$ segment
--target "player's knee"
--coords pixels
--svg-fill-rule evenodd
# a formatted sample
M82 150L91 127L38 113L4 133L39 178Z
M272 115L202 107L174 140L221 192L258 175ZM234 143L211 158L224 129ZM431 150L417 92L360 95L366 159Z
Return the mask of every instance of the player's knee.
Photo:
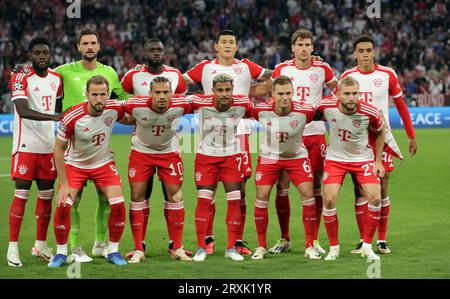
M331 209L335 208L336 204L335 205L337 197L333 195L325 195L324 199L323 200L323 204L326 209Z
M182 191L181 189L179 190L174 194L173 195L168 197L169 201L169 202L176 203L181 202L183 199Z
M374 206L379 206L381 203L381 194L377 192L374 192L367 195L368 203Z
M32 181L22 180L16 180L15 185L15 189L22 190L30 190L32 183Z
M279 181L276 185L277 190L280 190L289 189L289 182L285 182Z
M301 198L304 199L309 199L313 197L314 196L313 189L307 189L309 190L304 190L300 192Z

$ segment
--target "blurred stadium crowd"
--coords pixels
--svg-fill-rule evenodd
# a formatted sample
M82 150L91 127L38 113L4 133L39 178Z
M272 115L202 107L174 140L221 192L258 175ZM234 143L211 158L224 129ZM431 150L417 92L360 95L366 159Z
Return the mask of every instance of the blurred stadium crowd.
M449 70L450 52L450 20L449 15L450 1L413 0L401 1L377 0L381 2L380 18L369 19L365 12L369 3L364 0L314 1L238 0L233 1L205 0L127 0L81 0L81 19L67 17L66 10L71 3L64 0L30 0L26 1L12 0L3 0L0 9L0 77L1 88L0 113L11 113L10 94L7 87L11 72L15 64L26 61L26 47L32 38L39 35L48 37L53 46L53 62L55 66L79 59L76 47L76 31L86 25L94 26L100 33L102 49L99 60L114 67L120 77L137 63L145 63L142 43L149 37L158 37L165 43L166 64L179 68L183 72L202 60L214 58L214 36L220 29L230 28L239 34L239 58L248 58L259 64L272 69L279 63L291 58L289 36L300 27L306 27L315 34L315 54L320 56L333 67L336 76L356 64L353 54L352 42L355 36L362 33L369 33L375 38L378 63L395 68L405 94L405 99L410 106L422 105L417 100L417 95L424 94L445 97L450 95L450 74Z

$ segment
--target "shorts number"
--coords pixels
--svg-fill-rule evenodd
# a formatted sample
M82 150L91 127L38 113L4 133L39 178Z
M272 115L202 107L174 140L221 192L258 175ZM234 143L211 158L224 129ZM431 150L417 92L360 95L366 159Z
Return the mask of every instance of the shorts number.
M364 169L364 176L370 176L372 175L372 171L370 171L371 167L374 164L370 163L372 164L365 164L360 167Z
M311 171L311 168L308 162L305 160L303 164L304 171L308 173L312 172Z
M246 152L243 153L244 158L243 162L245 166L246 165L248 164L248 158L249 160L248 153Z
M118 176L119 175L117 170L115 166L116 165L109 165L111 170L115 173L114 174Z
M326 156L326 148L324 144L321 144L320 147L321 153L321 155L324 159Z
M236 157L236 161L238 162L238 171L241 171L242 159L242 157Z
M172 176L176 176L178 175L182 176L183 174L184 169L183 168L182 162L178 162L177 164L177 168L176 169L174 165L172 162L169 166L169 168L173 171L169 174ZM178 170L178 173L175 171Z
M385 152L383 152L382 157L382 161L386 163L390 163L393 162L393 158L392 155L389 154Z

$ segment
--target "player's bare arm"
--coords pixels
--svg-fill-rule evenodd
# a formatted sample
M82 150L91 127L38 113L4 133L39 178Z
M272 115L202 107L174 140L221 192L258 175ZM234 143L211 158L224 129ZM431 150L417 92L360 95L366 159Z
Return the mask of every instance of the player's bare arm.
M54 157L55 165L57 170L59 185L57 196L57 205L58 207L62 204L65 208L67 199L70 195L70 189L68 181L66 174L64 158L64 153L66 149L68 142L60 139L56 137L54 153Z
M125 116L118 122L125 125L136 125L136 121L134 117L135 116L133 116L129 114L125 114Z
M262 81L266 81L270 79L272 75L273 71L274 70L266 69L265 67L263 74L259 80Z
M22 118L39 121L58 121L62 118L60 114L48 114L39 112L34 110L29 107L28 102L26 99L18 99L14 101L16 109L20 117Z
M376 139L375 143L376 149L376 155L374 168L373 170L375 175L376 175L381 178L384 177L385 171L385 170L382 164L382 156L384 147L385 139L386 127L384 124L383 127L379 130L374 132L376 135Z

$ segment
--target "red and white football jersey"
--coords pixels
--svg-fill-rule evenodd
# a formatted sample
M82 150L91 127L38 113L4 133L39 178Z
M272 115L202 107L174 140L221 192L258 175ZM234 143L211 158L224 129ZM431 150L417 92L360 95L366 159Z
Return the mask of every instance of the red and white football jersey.
M214 96L208 96L202 95L200 96L193 96L191 105L193 110L197 111L199 115L199 140L197 152L204 155L217 156L227 156L239 154L242 152L239 138L237 136L237 127L243 117L248 116L253 106L248 97L242 96L233 96L231 107L226 111L221 112L216 109Z
M125 115L122 103L114 100L108 100L103 112L100 116L93 116L89 114L87 108L88 102L80 103L69 110L59 124L57 134L57 138L70 142L65 154L65 159L66 163L82 169L91 169L101 167L114 159L109 147L111 133L116 121L120 121Z
M157 113L151 109L152 99L149 97L136 97L128 99L124 105L125 112L133 116L136 121L136 128L132 138L132 149L142 153L155 154L163 154L175 152L179 152L179 140L177 136L177 127L179 119L184 115L191 113L191 105L186 101L184 97L177 95L173 95L168 110L163 113Z
M314 118L315 114L314 108L310 105L296 102L292 102L291 111L287 116L280 116L275 113L275 104L272 100L270 103L262 103L255 106L252 110L250 116L259 121L264 128L265 132L260 149L260 156L266 158L278 160L286 160L304 158L308 158L308 152L302 142L302 138L306 124L311 122Z
M341 79L347 76L350 76L358 81L360 86L360 99L365 102L374 106L377 108L382 110L383 116L389 125L389 97L397 98L402 96L402 91L395 71L391 68L375 64L374 70L370 72L362 72L358 66L351 69L347 70L341 75Z
M345 162L356 162L373 161L375 157L373 149L370 145L369 138L369 129L377 131L381 130L383 126L383 120L376 107L358 100L357 110L354 114L350 115L345 114L340 111L338 98L334 97L329 100L324 100L320 102L317 110L323 114L329 125L329 144L327 148L326 160Z
M19 99L24 99L28 101L29 108L36 111L47 114L55 114L56 100L62 96L62 79L60 75L50 69L45 77L38 76L31 67L30 72L26 74L20 73L14 74L11 79L12 101ZM54 135L55 125L55 121L38 121L20 118L15 108L13 136L13 144L12 153L21 152L40 153L42 154L53 153L54 149L55 133Z
M260 79L266 70L261 66L247 59L239 60L235 59L233 64L229 66L220 65L217 58L211 61L204 60L186 72L184 75L187 79L193 82L201 83L203 88L204 94L208 95L213 93L212 90L212 82L215 75L222 73L227 73L233 78L234 82L233 95L243 95L248 96L252 79Z
M312 61L311 66L303 69L296 66L295 59L291 59L276 66L272 74L272 80L281 75L284 75L288 77L292 80L294 91L293 100L311 105L315 108L322 99L324 84L337 80L330 65L324 62L316 61ZM304 132L304 136L315 135L323 135L326 131L326 129L323 121L314 121L307 125Z
M186 93L186 85L181 73L178 69L165 65L162 66L163 70L161 73L157 74L150 73L146 64L142 70L129 70L124 76L121 81L121 84L124 90L129 93L138 96L149 96L150 85L151 81L156 77L162 76L170 80L171 84L172 93L177 94L182 94Z

